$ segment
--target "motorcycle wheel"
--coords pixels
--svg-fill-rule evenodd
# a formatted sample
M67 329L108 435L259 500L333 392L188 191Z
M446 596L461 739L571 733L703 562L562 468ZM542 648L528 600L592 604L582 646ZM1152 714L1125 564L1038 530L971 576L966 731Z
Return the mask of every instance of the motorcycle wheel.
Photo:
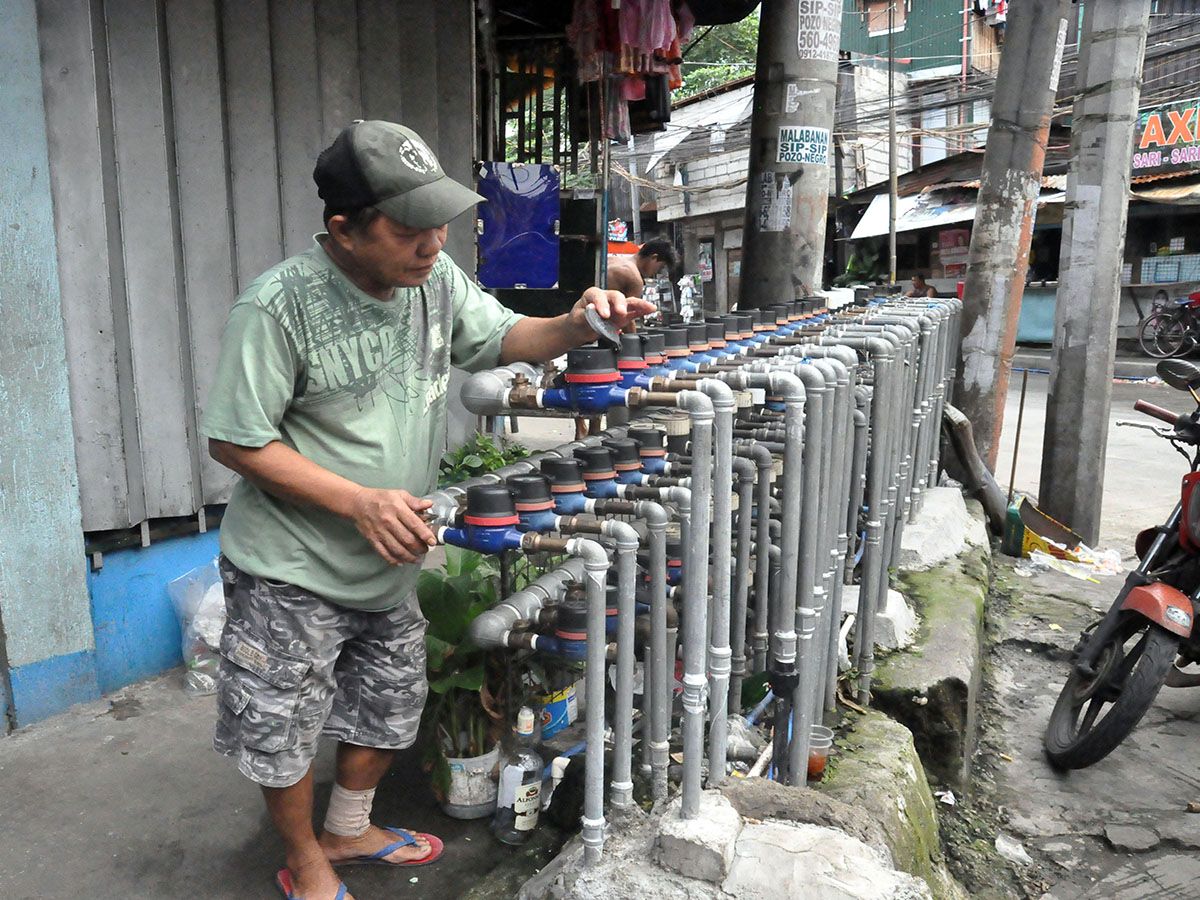
M1083 768L1094 764L1112 752L1132 731L1155 699L1176 659L1181 639L1140 616L1129 615L1098 655L1095 678L1086 678L1073 667L1053 710L1043 740L1046 756L1055 767L1067 769Z

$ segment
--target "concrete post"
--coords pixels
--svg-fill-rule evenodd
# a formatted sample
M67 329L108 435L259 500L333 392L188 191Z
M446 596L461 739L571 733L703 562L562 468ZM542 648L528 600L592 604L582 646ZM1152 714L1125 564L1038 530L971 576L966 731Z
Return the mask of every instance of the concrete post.
M841 0L764 0L761 13L750 148L740 305L747 309L802 297L821 287L831 161L831 133L833 129L842 9Z
M1052 0L1042 3L1017 3L1010 8L988 132L983 171L965 278L961 355L954 402L972 422L976 443L989 468L994 470L1012 360L1048 133L1071 5L1070 0Z
M1093 547L1098 541L1118 310L1120 272L1126 228L1130 166L1151 0L1097 0L1086 5L1077 79L1079 86L1072 116L1072 155L1066 195L1066 205L1039 499L1043 510L1080 533Z
M0 0L0 58L6 78L0 95L0 224L7 238L0 245L0 409L0 473L0 660L8 671L0 671L0 736L8 725L24 725L98 694L67 378L65 337L61 310L36 15L34 0Z

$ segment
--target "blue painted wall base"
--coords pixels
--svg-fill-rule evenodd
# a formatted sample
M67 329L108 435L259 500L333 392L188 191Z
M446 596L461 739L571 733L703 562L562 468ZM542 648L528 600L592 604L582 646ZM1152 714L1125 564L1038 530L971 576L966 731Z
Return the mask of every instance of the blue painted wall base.
M103 568L89 573L88 582L96 649L95 658L97 680L101 691L106 693L160 673L182 663L180 630L167 590L168 582L213 559L219 551L218 531L167 539L147 547L105 553Z
M60 712L75 704L96 699L100 694L96 676L96 659L93 651L88 650L63 655L11 668L9 674L12 691L12 713L17 727L22 727Z

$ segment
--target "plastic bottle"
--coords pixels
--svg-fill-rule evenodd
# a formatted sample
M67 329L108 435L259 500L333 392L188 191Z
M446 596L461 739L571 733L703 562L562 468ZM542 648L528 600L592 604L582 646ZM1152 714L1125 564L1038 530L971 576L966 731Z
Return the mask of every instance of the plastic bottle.
M543 763L534 746L534 713L529 707L522 707L518 715L515 741L502 760L496 810L492 825L496 838L503 843L515 845L524 843L529 839L537 825L539 813Z

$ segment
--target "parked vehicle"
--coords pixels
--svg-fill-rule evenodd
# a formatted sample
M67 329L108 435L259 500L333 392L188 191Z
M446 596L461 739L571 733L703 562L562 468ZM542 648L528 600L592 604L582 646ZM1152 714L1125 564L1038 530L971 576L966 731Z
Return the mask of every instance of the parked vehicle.
M1170 387L1189 392L1198 405L1192 413L1177 414L1139 399L1133 407L1171 427L1134 423L1158 432L1189 460L1191 471L1183 477L1181 498L1163 525L1142 531L1135 544L1140 561L1104 616L1084 631L1072 654L1072 669L1052 713L1043 739L1046 755L1054 766L1071 769L1088 767L1107 756L1132 732L1163 686L1200 686L1200 676L1182 672L1179 667L1200 660L1200 633L1192 630L1200 598L1200 430L1200 366L1186 360L1173 359L1160 362L1156 372Z
M1138 341L1144 353L1155 358L1173 358L1187 355L1200 346L1200 290L1187 296L1162 303L1156 302L1151 314L1142 319L1138 326Z

